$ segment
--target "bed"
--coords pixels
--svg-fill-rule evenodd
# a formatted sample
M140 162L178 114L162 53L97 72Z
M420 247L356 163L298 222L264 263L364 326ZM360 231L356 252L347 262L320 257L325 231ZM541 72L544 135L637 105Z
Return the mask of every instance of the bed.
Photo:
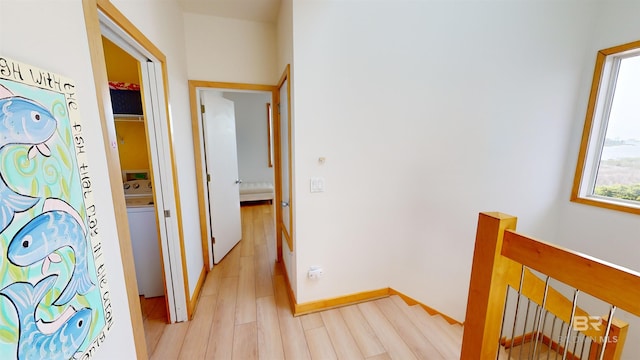
M240 185L240 202L257 201L268 201L272 203L274 196L274 188L272 183L268 182L242 182Z

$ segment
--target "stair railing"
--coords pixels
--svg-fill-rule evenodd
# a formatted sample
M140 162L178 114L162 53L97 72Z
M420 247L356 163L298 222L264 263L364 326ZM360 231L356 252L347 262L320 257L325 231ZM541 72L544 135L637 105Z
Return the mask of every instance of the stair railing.
M640 273L529 237L515 232L517 218L503 213L492 212L479 214L464 330L461 359L498 359L501 339L504 345L503 320L509 287L518 291L518 297L523 296L534 302L545 312L552 314L567 324L567 335L574 331L578 331L591 340L588 359L620 359L628 328L627 324L612 317L614 311L618 308L640 317ZM584 292L611 305L610 314L603 320L604 326L576 326L575 319L589 319L589 314L576 305L578 292ZM550 277L577 290L572 301L549 286ZM563 359L575 359L579 358L569 352L567 344L556 344L557 350L563 354ZM537 277L530 269L547 276L546 282ZM540 329L532 334L537 337L542 333Z

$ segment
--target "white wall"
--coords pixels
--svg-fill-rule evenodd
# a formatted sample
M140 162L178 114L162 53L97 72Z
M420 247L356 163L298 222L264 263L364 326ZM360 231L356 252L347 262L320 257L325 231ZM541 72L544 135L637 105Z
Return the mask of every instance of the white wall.
M0 54L63 75L75 81L78 91L77 96L84 127L88 157L91 165L92 181L96 189L109 189L107 166L104 150L93 77L81 1L38 1L2 0L0 4L0 12L2 16L0 23ZM117 237L113 205L110 192L94 191L94 195L98 213L108 273L107 277L112 296L115 323L107 337L104 345L99 348L96 359L132 358L135 354L132 331ZM24 26L25 18L21 14L29 17L32 26ZM46 25L54 21L56 26Z
M556 243L640 272L640 243L637 238L640 231L640 222L637 215L618 212L569 202L571 187L573 180L585 117L588 98L595 64L596 52L601 49L640 40L640 24L635 17L640 11L640 3L629 1L604 1L585 52L583 56L584 60L581 69L581 81L576 104L572 118L572 131L566 152L563 188L559 198L560 208L559 219L562 226L558 227ZM621 314L617 315L631 323L624 353L624 359L635 359L640 352L640 320Z
M285 68L287 64L292 64L293 58L293 0L281 0L277 24L276 25L277 53L277 71L281 73Z
M223 96L228 99L234 102L235 108L236 130L238 161L238 170L240 179L246 182L269 182L274 183L274 176L273 167L269 167L269 149L266 103L271 103L271 93L229 92L225 92Z
M293 1L293 40L295 99L296 199L298 302L304 302L390 286L457 319L463 321L477 218L479 211L503 211L520 217L519 228L544 237L554 234L557 199L565 169L564 154L573 124L573 116L583 57L594 15L594 6L588 3L524 1L518 2L398 2L389 0L366 4L349 1L300 1ZM327 192L310 195L307 185L311 176L325 177ZM324 266L325 276L317 282L303 276L312 265ZM317 158L326 156L326 165L318 165Z
M204 265L202 254L202 250L195 171L195 163L189 103L187 71L187 64L184 43L183 19L180 8L176 1L161 1L135 2L124 0L114 0L113 2L134 24L152 42L163 52L167 59L169 92L170 115L174 125L172 131L176 170L178 175L178 186L180 194L180 203L182 214L182 222L184 245L188 275L190 296L192 295Z
M290 65L291 77L288 81L291 89L291 100L289 105L293 112L288 115L293 119L295 115L293 111L295 104L295 95L293 92L295 82L293 58L293 0L281 0L277 25L276 23L277 41L277 47L278 51L277 56L278 71L281 75L288 65ZM297 284L296 257L295 232L296 225L294 212L292 221L294 228L293 243L295 251L291 251L287 244L286 239L282 236L283 263L293 291L294 295L297 296ZM293 150L291 156L295 159L295 135L291 142L291 145ZM296 204L296 195L295 191L290 202L295 209ZM291 175L295 177L295 165ZM296 127L292 119L292 129ZM296 184L290 184L291 187ZM281 90L280 94L284 94Z
M271 24L195 14L185 12L184 17L185 30L184 39L188 63L188 79L199 80L248 83L274 85L279 77L276 67L276 49L275 26Z

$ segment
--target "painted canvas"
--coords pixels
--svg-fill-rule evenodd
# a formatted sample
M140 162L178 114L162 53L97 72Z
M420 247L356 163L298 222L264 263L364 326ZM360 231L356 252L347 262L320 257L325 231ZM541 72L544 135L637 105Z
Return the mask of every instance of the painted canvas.
M0 56L0 353L3 359L90 359L97 352L113 322L109 293L93 194L91 167L87 160L83 126L78 109L75 83L67 78L5 57Z

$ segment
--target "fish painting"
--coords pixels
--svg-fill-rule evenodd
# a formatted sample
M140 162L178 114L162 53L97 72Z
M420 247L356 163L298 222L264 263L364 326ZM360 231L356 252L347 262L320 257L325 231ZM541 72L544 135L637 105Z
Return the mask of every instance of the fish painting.
M22 97L13 95L6 87L0 85L0 149L7 145L16 144L31 145L28 151L28 159L34 158L37 151L46 156L51 156L50 148L44 143L56 132L57 123L51 112L35 101ZM0 233L4 231L14 219L15 213L23 212L34 206L40 199L17 193L8 186L4 178L0 173Z
M74 356L88 335L92 319L90 308L83 308L77 311L70 306L58 319L51 322L45 322L40 319L36 321L36 310L48 291L52 289L57 279L57 275L50 275L39 281L34 285L28 282L15 282L0 290L0 294L10 300L17 312L19 325L18 336L17 358L21 360L38 360L42 359L55 360L68 360Z
M18 231L10 242L7 252L7 256L10 262L17 266L26 267L43 260L42 272L45 276L52 262L57 263L61 262L62 258L56 251L65 247L69 247L74 251L75 262L70 279L60 295L54 302L55 305L62 305L67 303L77 294L84 295L93 288L94 284L89 275L88 249L86 236L87 232L83 221L77 211L61 199L49 198L44 201L43 212L31 220Z
M0 233L4 231L14 219L16 213L18 213L26 211L33 207L39 201L39 197L32 197L27 195L23 195L16 192L9 187L1 173L0 174Z
M29 159L35 157L36 151L47 157L51 155L50 148L44 143L51 138L57 129L57 122L52 113L40 104L28 98L13 95L6 87L0 85L0 149L9 144L14 144L31 145L28 152Z
M88 143L97 120L83 114L83 87L64 75L5 56L0 45L0 360L81 360L110 357L104 346L110 332L117 329L118 313L110 284L109 247L105 248L104 233L112 238L110 229L104 229L100 202L94 196L104 189L96 189L99 165Z

